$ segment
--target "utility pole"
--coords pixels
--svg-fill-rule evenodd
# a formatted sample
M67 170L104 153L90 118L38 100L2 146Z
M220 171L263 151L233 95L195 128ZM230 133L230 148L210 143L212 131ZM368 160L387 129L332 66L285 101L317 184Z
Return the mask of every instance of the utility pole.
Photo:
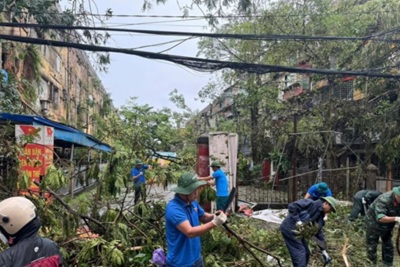
M293 178L289 180L289 202L292 202L297 200L297 176L296 178L297 170L297 151L296 147L297 131L297 111L294 115L293 121L294 125L293 132L293 143L292 162L292 176Z

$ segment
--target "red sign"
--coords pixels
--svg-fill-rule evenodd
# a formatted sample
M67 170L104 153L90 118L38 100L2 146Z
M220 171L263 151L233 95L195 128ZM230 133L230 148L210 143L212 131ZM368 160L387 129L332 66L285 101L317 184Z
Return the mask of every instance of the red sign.
M18 143L26 143L24 146L24 153L19 156L19 159L21 163L21 170L29 177L31 182L30 189L35 189L39 188L32 181L36 181L40 182L40 177L45 175L48 168L53 162L54 136L54 130L52 127L44 126L22 125L15 125L15 133Z

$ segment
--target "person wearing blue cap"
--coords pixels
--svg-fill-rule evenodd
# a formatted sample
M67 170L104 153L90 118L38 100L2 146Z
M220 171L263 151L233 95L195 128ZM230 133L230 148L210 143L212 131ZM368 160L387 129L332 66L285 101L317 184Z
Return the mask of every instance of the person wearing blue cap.
M145 171L145 170L150 169L148 165L143 163L140 159L136 159L135 162L135 167L132 168L131 173L131 178L134 184L134 204L136 205L140 198L141 197L145 202L146 191L145 182L146 184Z
M166 267L205 267L201 255L201 243L200 236L204 234L217 226L223 225L226 221L227 217L225 213L221 211L216 214L206 213L196 200L199 195L199 187L208 184L204 181L200 181L195 173L188 172L180 176L177 187L170 190L176 193L174 198L167 204L165 215L166 221L166 233L168 250L166 260Z
M327 184L328 183L322 182L319 183L314 185L310 187L308 191L305 196L306 199L318 200L319 199L322 197L332 196L332 193Z

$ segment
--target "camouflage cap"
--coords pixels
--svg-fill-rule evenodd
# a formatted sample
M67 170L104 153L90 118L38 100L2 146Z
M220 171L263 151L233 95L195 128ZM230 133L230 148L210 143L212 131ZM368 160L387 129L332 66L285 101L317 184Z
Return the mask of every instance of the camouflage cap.
M394 186L393 191L395 194L400 196L400 186L396 187L395 188Z

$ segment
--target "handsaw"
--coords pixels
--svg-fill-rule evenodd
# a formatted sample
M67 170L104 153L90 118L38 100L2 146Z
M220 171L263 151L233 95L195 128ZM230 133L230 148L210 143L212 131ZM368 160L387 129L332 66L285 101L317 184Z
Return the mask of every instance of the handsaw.
M282 266L279 258L255 246L242 238L235 232L229 227L227 223L225 223L221 226L223 226L227 232L234 236L247 252L253 256L255 260L259 263L259 266L264 267L263 263L252 250L248 247L246 246L248 245L271 256L276 259L278 264L280 267ZM223 210L224 213L228 210L231 205L233 201L237 191L236 187L232 187L232 188L229 195L228 200Z
M232 188L228 197L227 203L226 204L222 211L225 213L228 210L232 203L235 197L236 193L236 187L232 187Z
M362 203L364 211L365 216L366 215L368 211L367 204L367 203L363 197L362 199Z

